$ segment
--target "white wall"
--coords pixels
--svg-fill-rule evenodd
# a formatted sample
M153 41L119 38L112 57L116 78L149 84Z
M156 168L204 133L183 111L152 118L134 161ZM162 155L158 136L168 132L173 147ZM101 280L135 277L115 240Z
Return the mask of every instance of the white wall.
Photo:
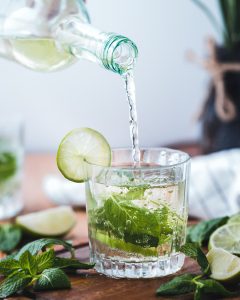
M200 68L187 62L185 58L186 49L193 49L204 56L204 36L216 33L203 14L188 0L88 0L88 8L91 15L93 24L101 28L123 34L132 38L138 46L140 55L136 69L137 101L140 126L140 142L142 146L157 146L172 142L198 138L198 127L195 122L194 118L200 107L206 92L208 77ZM26 121L26 146L28 151L55 151L59 142L63 135L73 128L87 126L98 130L104 134L112 146L130 146L128 123L128 110L121 78L116 75L88 62L82 61L66 70L57 73L47 74L35 73L15 64L1 59L0 64L0 106L1 114L21 113ZM206 1L217 11L214 1Z

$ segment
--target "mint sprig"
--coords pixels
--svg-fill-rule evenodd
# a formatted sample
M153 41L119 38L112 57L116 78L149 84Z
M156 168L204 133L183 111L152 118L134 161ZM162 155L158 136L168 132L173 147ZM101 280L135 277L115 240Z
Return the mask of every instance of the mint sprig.
M88 269L93 268L94 265L80 262L74 258L74 249L70 244L58 239L40 239L26 245L17 253L4 259L0 260L0 274L6 277L0 285L0 298L4 298L16 293L16 292L20 292L29 286L33 286L33 290L43 290L66 289L71 287L70 281L65 272L66 271L71 270L75 271L78 269ZM57 257L53 249L51 247L54 245L60 245L71 252L71 258L65 258Z
M201 249L197 243L187 243L181 247L180 250L182 252L187 256L188 256L196 260L201 268L202 272L207 275L210 275L211 272L209 264L207 259L204 253Z
M194 293L194 300L203 300L207 297L221 297L229 297L239 295L239 291L231 291L222 284L216 280L210 278L211 272L210 266L204 253L201 249L197 243L187 243L179 249L186 255L196 260L201 268L202 272L201 274L186 274L178 276L168 282L163 284L155 291L158 296L167 296L180 295L185 294Z

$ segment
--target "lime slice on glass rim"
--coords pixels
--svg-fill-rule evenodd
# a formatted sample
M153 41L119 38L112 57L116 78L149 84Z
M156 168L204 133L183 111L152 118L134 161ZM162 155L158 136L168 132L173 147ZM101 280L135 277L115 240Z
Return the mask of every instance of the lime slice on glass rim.
M211 273L211 278L212 278L219 281L231 283L238 281L239 281L240 277L240 258L222 249L218 248L213 248L208 252L207 257L210 267L212 274Z
M227 224L240 223L240 214L238 213L239 214L235 214L230 217L227 223Z
M75 129L70 132L64 137L59 146L57 154L57 164L60 171L64 177L74 182L83 182L88 179L87 172L86 162L97 165L102 166L110 166L111 162L111 149L106 139L98 132L92 129L88 128L78 128L80 129Z
M220 248L237 255L240 255L240 223L233 223L231 224L226 224L220 227L211 234L209 241L209 249L216 248Z
M19 216L16 219L16 223L27 233L34 236L45 236L47 237L62 236L69 232L73 227L76 223L76 216L74 212L71 207L65 206L59 206L61 207L52 208L41 211Z

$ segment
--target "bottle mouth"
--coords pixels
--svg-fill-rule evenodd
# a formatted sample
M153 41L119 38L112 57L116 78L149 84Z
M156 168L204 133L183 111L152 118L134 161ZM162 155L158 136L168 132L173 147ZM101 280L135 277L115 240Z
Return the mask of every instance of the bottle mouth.
M110 34L110 35L105 45L103 53L103 61L104 67L113 71L121 75L123 75L134 68L138 54L138 50L137 47L134 42L133 42L126 37L119 35L114 34Z

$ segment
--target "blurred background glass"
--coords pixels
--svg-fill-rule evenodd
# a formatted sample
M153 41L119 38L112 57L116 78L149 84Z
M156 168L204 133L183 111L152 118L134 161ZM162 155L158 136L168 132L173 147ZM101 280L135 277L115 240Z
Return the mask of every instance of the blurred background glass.
M13 117L9 117L7 118L1 118L0 123L0 220L3 219L12 217L21 210L23 206L22 199L21 189L22 181L23 158L24 154L23 143L23 122L19 118Z

